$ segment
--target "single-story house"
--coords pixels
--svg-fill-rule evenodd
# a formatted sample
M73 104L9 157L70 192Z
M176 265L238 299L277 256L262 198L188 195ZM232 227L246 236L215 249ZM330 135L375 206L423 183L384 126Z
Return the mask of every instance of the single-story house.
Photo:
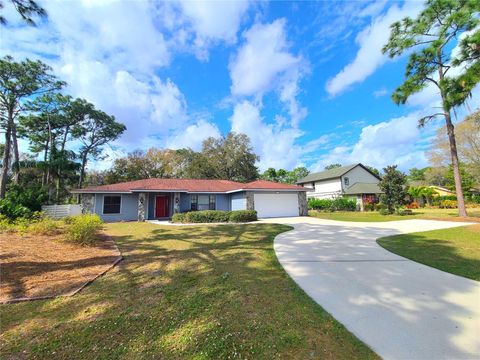
M256 210L259 218L276 217L299 216L307 215L306 193L309 189L299 186L260 180L244 183L226 180L182 179L160 179L154 178L100 186L96 186L71 191L79 195L83 213L96 213L105 221L139 221L170 218L174 213L201 210Z
M431 188L436 191L437 195L435 196L456 196L456 195L455 191L450 190L444 187L439 186L435 185L428 185L425 181L421 181L415 180L413 181L409 181L407 185L410 187L426 187Z
M378 201L378 197L382 192L378 185L381 179L374 173L361 163L339 167L324 171L310 174L303 178L297 181L298 185L312 189L307 195L308 198L329 199L333 199L342 196L347 196L356 199L358 209L363 211L366 203Z

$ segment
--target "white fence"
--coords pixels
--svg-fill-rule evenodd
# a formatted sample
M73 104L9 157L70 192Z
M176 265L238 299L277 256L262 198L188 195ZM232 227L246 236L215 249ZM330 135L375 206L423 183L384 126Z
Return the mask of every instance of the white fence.
M46 205L42 206L42 210L48 217L57 219L69 216L79 215L82 213L81 209L81 205L75 204L71 204L67 205Z

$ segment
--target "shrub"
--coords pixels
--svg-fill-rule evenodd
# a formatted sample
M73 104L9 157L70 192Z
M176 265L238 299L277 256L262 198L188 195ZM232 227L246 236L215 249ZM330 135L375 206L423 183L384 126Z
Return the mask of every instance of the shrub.
M340 197L335 199L318 199L312 198L308 200L308 207L310 210L333 211L356 211L356 201L346 197Z
M406 205L406 208L409 209L417 209L419 208L419 204L418 203L414 201L414 202L411 203Z
M38 185L34 187L34 185L25 187L21 185L15 184L10 184L5 198L9 200L13 203L25 207L33 212L41 210L41 205L47 201L48 197L48 192L46 188Z
M26 228L25 230L29 233L37 235L53 235L59 232L60 229L59 222L46 217L39 220L31 222ZM18 227L21 224L17 224Z
M379 211L383 209L386 209L386 206L382 203L377 203L375 207L376 210Z
M256 211L244 210L232 211L210 210L205 210L203 211L194 211L183 213L177 213L172 216L172 222L177 223L215 223L238 222L246 222L253 221L257 220L257 215Z
M472 195L470 199L471 202L475 204L480 204L480 195Z
M455 201L457 200L457 197L454 195L449 195L447 196L440 196L434 197L432 201L432 205L439 206L440 206L442 202L446 200Z
M440 202L439 206L440 208L451 209L457 208L457 201L455 200L444 200Z
M205 210L203 211L194 211L185 213L185 218L184 222L191 223L209 223L224 222L228 222L229 216L229 211L213 210Z
M413 213L411 209L405 209L401 207L395 210L395 214L397 215L404 216L409 215L413 215Z
M333 211L337 210L344 211L355 211L356 209L356 201L346 197L340 197L335 199L334 198L332 205L332 209Z
M310 198L307 203L308 209L313 210L329 210L332 208L333 200L329 199L322 199Z
M172 220L170 220L174 223L182 223L186 222L186 213L176 213L172 216Z
M254 210L238 210L236 211L231 211L230 214L229 218L229 222L246 222L255 221L258 219L257 216L257 212Z
M32 215L32 211L26 207L20 204L18 204L9 199L5 198L6 199L0 199L0 214L6 217L11 220L14 220L18 218L28 218Z
M0 214L0 232L11 232L16 230L15 227L15 225L11 222L9 218L2 214Z
M392 213L387 209L389 208L383 207L385 208L381 208L379 211L379 214L384 215L389 215Z
M371 202L369 202L364 204L364 211L374 211L375 209L375 204Z
M86 214L74 217L70 225L68 225L66 233L66 240L82 245L90 245L94 243L97 239L98 232L101 228L103 223L101 219L98 215L94 214Z

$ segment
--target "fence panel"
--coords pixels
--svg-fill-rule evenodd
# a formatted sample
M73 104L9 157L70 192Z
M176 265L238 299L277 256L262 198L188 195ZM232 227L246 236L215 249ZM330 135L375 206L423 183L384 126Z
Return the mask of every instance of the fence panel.
M63 218L69 216L79 215L82 213L81 209L81 205L77 204L69 204L67 205L46 205L42 206L42 210L48 217L56 219Z

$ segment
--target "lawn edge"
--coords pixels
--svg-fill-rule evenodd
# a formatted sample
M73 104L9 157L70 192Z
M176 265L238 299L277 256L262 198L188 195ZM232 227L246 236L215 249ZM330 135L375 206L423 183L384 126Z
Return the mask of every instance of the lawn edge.
M424 233L434 231L438 230L428 230L426 231L418 231L414 232L391 235L378 238L374 241L383 249L393 254L402 258L427 267L455 276L459 277L463 279L470 280L475 282L480 283L480 280L477 280L457 274L453 273L437 267L432 266L423 262L421 262L415 259L410 258L392 251L381 244L379 240L391 238L399 236L406 236L419 233ZM466 227L479 224L474 222L467 225L459 225L447 229ZM433 220L431 219L425 219L428 220ZM443 229L438 229L439 231Z

